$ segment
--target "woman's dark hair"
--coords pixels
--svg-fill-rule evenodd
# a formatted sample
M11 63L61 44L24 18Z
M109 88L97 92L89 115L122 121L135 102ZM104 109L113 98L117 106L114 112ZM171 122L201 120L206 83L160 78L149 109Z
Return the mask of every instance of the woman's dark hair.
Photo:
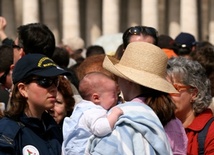
M86 57L93 56L94 55L105 54L105 51L103 47L98 45L92 45L88 47L87 46L86 53Z
M123 55L124 51L124 49L123 44L119 45L115 53L114 57L119 60L120 60Z
M170 95L166 93L162 92L152 89L145 87L142 86L142 88L143 92L147 92L143 94L146 99L145 101L148 106L151 107L156 114L160 120L163 126L165 126L170 120L175 118L175 116L174 112L176 108L176 106L173 102Z
M68 51L64 48L60 47L56 47L52 56L52 60L60 67L63 68L63 69L68 67L69 63L70 56L69 55Z

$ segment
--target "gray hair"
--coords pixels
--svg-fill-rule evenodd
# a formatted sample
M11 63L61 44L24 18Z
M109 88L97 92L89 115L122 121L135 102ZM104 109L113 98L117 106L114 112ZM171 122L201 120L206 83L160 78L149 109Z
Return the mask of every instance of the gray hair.
M195 114L195 115L199 114L205 110L210 104L212 99L211 92L211 84L209 79L207 78L205 69L202 66L199 62L195 61L182 57L176 57L178 58L173 58L169 59L167 68L167 72L168 76L172 78L172 77L181 83L185 85L188 85L193 87L197 89L199 91L198 92L197 96L193 102L193 107Z

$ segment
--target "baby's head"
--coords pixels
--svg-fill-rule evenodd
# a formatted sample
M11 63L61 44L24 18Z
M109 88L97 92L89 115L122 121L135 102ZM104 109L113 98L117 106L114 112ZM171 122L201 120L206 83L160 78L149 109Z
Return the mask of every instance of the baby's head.
M86 74L79 84L79 92L83 99L92 101L94 103L98 105L100 105L105 109L107 110L116 105L118 99L119 89L117 83L112 79L106 75L100 72L93 72Z

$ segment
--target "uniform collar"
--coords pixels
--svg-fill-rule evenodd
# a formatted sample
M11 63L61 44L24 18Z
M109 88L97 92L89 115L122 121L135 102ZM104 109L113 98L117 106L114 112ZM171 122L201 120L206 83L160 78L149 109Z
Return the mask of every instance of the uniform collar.
M52 128L53 127L57 126L57 125L53 118L48 113L44 112L42 115L42 119L41 120L37 118L29 117L28 118L26 114L24 114L20 117L20 121L26 126L40 130L44 128L44 130L48 130ZM44 126L45 124L45 128Z

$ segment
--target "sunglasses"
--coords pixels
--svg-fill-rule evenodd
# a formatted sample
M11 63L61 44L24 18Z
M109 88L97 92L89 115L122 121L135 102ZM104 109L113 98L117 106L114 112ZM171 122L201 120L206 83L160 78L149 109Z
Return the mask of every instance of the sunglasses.
M194 88L194 87L187 85L183 85L173 84L174 88L180 93L183 91L184 91Z
M143 26L134 26L136 27L131 27L127 30L126 31L123 36L124 39L130 36L131 35L138 35L143 34L152 36L155 40L157 40L158 32L155 28L151 27Z
M1 84L5 84L6 80L6 78L10 70L9 68L8 70L6 70L2 76L0 78L0 82Z
M59 82L58 77L36 77L26 80L25 84L26 83L28 83L28 84L32 82L34 82L38 84L40 86L44 88L48 88L52 86L54 84L57 88L59 84Z

